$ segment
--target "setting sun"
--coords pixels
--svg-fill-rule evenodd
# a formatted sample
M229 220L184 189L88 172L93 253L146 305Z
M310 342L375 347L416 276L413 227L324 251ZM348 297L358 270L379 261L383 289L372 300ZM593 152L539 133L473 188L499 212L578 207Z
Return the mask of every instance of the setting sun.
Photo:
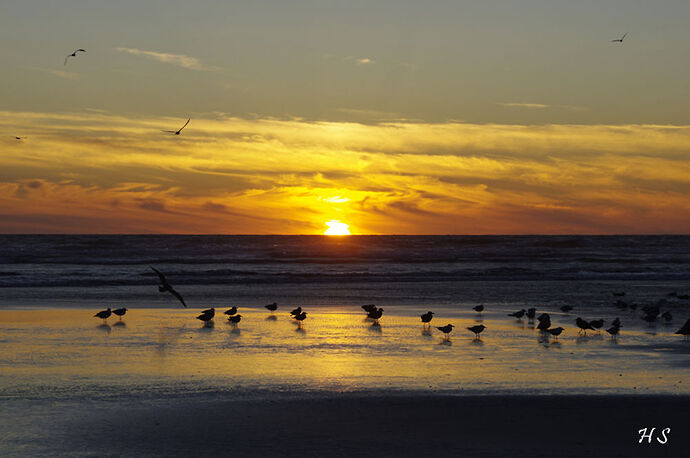
M328 227L324 234L327 235L350 235L349 227L348 225L337 220L332 220L325 223Z

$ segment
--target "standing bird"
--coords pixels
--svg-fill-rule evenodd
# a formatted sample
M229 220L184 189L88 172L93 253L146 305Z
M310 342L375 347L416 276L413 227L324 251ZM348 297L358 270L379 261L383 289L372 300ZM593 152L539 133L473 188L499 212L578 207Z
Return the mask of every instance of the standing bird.
M66 66L67 62L70 57L76 57L77 53L80 52L86 52L84 49L80 48L79 48L72 53L66 56L65 60L63 65Z
M295 318L298 322L299 327L301 328L302 326L303 321L306 319L307 315L307 313L305 312L301 312L295 316Z
M615 297L623 297L627 294L624 292L612 292L612 295Z
M127 308L119 308L112 311L112 313L116 315L120 318L120 322L121 321L123 316L126 314L127 310Z
M610 40L610 42L616 42L623 43L624 38L627 36L627 31L622 37L618 39Z
M577 333L580 334L584 332L584 335L586 335L586 330L594 330L594 329L590 324L590 323L583 319L579 317L576 320L576 324L580 329L581 330Z
M169 292L179 300L186 309L187 306L181 295L176 291L173 288L168 282L165 276L159 271L152 267L151 268L158 276L160 280L161 284L158 288L160 292Z
M364 304L366 305L362 305L361 308L368 313L372 313L371 312L376 310L377 308L375 304Z
M600 320L593 320L589 322L590 326L599 332L601 331L599 330L603 327L604 321L603 319L598 319Z
M620 329L619 327L614 325L607 329L606 328L606 332L610 334L612 339L613 340L617 339Z
M690 319L688 319L685 323L679 330L674 333L676 334L683 335L686 340L690 334Z
M272 312L276 311L278 307L278 305L275 301L274 303L266 305L265 304L265 308Z
M517 317L515 318L520 319L525 315L526 311L525 309L521 309L520 311L509 314L508 316Z
M204 322L209 322L213 319L215 312L211 313L202 313L199 315L195 318Z
M537 324L537 329L538 329L542 332L546 332L551 326L551 322L549 314L545 313L543 313L537 318L539 322L538 326Z
M622 328L620 320L618 317L614 319L611 324L612 324L612 326L620 328L621 326Z
M433 317L433 313L434 314L432 311L428 311L427 313L420 315L421 319L421 320L424 325L429 324Z
M233 325L237 325L241 320L242 315L241 314L237 314L235 315L229 316L228 321L232 323Z
M382 316L384 309L380 308L377 308L379 309L373 311L368 314L368 318L369 318L373 319L375 324L379 324L379 320Z
M480 333L484 331L487 327L482 324L481 325L477 325L466 328L475 334L475 339L480 339Z
M445 334L445 338L448 339L450 338L450 334L452 331L455 325L449 324L448 325L440 327L437 327L437 329Z
M528 308L526 314L529 320L533 320L535 318L536 314L536 308Z
M94 317L97 317L103 319L104 321L111 316L111 308L108 307L107 310L104 310L99 312L94 315Z
M188 119L186 123L179 129L175 131L176 130L162 130L162 132L169 133L171 133L175 135L180 135L181 131L188 125L191 119Z
M560 306L560 310L565 313L567 313L574 309L573 308L573 307L569 305L565 305L561 307Z
M238 307L234 306L233 307L225 311L224 314L227 315L232 316L236 314L237 312L237 308Z
M296 307L298 308L293 309L290 313L290 315L294 318L295 318L300 314L302 313L302 309L301 306Z
M215 308L211 308L209 309L204 310L200 313L204 314L209 315L212 319L215 315Z
M480 313L484 311L485 307L485 306L481 304L474 307L473 308L476 312Z
M557 337L563 332L564 328L562 327L555 327L557 328L553 328L547 329L547 332L551 335L557 340Z

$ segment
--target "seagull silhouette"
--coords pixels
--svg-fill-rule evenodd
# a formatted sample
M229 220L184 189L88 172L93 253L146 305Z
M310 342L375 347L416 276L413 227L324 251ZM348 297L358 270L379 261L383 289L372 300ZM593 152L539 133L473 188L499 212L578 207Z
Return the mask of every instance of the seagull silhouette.
M480 338L479 334L485 330L487 328L483 325L475 325L477 326L468 327L466 328L475 334L475 339L480 339Z
M172 288L163 274L155 268L151 267L151 268L158 276L160 280L161 284L158 288L160 292L169 292L179 300L186 309L187 305L180 294Z
M127 308L119 308L114 310L113 309L112 313L120 317L120 320L122 320L122 316L123 316L126 314L127 310Z
M420 315L422 323L425 325L429 323L432 320L434 313L435 312L429 311L427 313Z
M237 314L235 315L229 316L228 321L234 325L237 325L241 320L242 316L241 314Z
M27 137L14 136L15 139L19 141L26 139Z
M67 62L70 57L76 57L77 53L80 52L86 52L84 49L80 48L79 48L72 53L66 56L65 60L63 65L66 66Z
M546 332L547 332L551 335L557 340L557 337L563 332L564 328L562 327L557 327L555 328L551 328L546 330Z
M451 333L455 325L449 324L448 325L440 327L437 327L437 329L445 334L445 338L448 339L450 336L450 331Z
M480 313L485 309L484 305L481 304L474 307L473 308L476 312Z
M238 307L234 306L228 310L223 313L230 316L231 316L235 315L237 312L237 308Z
M610 40L610 42L618 42L622 43L624 39L627 35L627 32L619 39Z
M100 318L104 320L108 320L106 319L111 316L111 308L109 307L108 306L107 310L101 311L94 315L94 317L96 317Z
M278 307L278 305L275 301L274 303L270 304L264 306L265 308L272 312L276 311Z
M188 119L186 123L178 130L177 131L173 130L162 130L162 132L169 133L171 133L175 135L180 135L181 131L188 125L191 119Z

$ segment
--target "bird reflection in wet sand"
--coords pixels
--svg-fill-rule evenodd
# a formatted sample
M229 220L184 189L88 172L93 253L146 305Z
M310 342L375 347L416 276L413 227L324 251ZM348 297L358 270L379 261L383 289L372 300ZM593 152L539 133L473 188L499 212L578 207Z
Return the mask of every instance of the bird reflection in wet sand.
M425 337L430 337L432 336L431 329L429 328L423 328L421 331L421 335Z
M116 321L113 325L114 327L118 327L125 328L126 326L126 322L122 321Z
M106 322L105 322L95 327L98 329L104 331L108 334L111 332L111 326Z
M277 316L272 314L265 318L265 321L277 321Z

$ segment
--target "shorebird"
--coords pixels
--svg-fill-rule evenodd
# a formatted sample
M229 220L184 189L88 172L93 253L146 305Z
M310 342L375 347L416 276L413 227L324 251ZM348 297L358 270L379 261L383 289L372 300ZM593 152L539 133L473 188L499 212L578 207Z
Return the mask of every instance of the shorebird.
M368 314L368 318L369 318L373 319L375 324L379 324L379 320L382 316L384 309L380 308L377 308L379 309L373 311Z
M618 42L622 43L624 39L627 35L627 31L622 37L618 39L610 40L610 42Z
M290 314L293 318L296 318L302 311L301 305L291 311Z
M535 318L536 314L536 308L528 308L526 314L529 320L533 320Z
M215 308L211 308L209 309L204 310L200 313L210 315L212 319L215 315Z
M674 333L676 334L683 335L685 340L687 340L690 335L690 319L688 319L685 323L679 330Z
M611 324L612 324L612 326L620 328L621 326L622 328L620 320L618 317L614 319Z
M211 313L202 313L199 315L195 318L204 322L209 322L213 319L215 312Z
M661 316L667 322L673 321L672 320L672 315L669 311L665 311Z
M612 339L614 340L616 339L618 334L619 334L620 329L619 327L614 325L607 329L606 328L606 332L610 334Z
M440 327L437 327L437 329L445 334L445 338L447 339L450 337L450 333L451 333L455 325L449 324L448 325Z
M70 57L76 57L77 53L80 52L86 52L84 49L80 48L78 49L77 49L72 53L66 56L65 60L63 65L66 66L67 62Z
M579 317L576 320L576 324L580 329L581 330L577 333L579 334L583 333L584 330L584 335L586 335L586 330L594 330L594 329L590 324L590 323L583 319Z
M626 295L626 293L624 292L612 292L612 295L615 297L622 297Z
M299 327L301 328L303 322L306 318L307 317L307 313L305 312L301 312L295 316L295 318L298 322Z
M542 332L546 332L550 328L551 324L550 316L546 313L543 313L537 318L539 322L538 326L537 324L537 329L538 329Z
M516 317L516 318L520 319L525 315L526 311L525 309L521 309L520 311L509 314L508 316Z
M365 310L367 313L371 313L371 312L376 310L377 308L375 304L366 304L361 306L361 308Z
M569 305L565 305L561 307L560 306L560 310L565 313L567 313L574 309L573 308L573 307Z
M482 324L481 325L477 325L466 328L475 334L475 339L480 339L480 333L484 331L487 327Z
M237 312L237 308L238 307L234 306L233 307L225 311L224 314L227 315L232 316L236 314Z
M191 119L188 119L186 123L179 129L175 131L176 130L162 130L162 132L169 133L171 133L175 135L180 135L181 131L188 125Z
M589 322L590 326L599 332L601 331L599 330L603 327L604 321L603 319L598 319L600 320L593 320Z
M169 292L179 300L186 309L187 306L181 295L177 291L176 292L168 282L165 276L159 271L152 267L151 268L158 276L161 282L158 288L160 292Z
M432 311L428 311L427 313L420 315L422 323L427 324L432 320L433 316L434 313Z
M563 332L564 328L562 327L557 327L555 328L551 328L546 330L546 332L547 332L551 335L557 340L557 337Z
M122 317L126 314L127 310L127 308L119 308L114 310L111 312L121 318L119 319L122 320Z
M275 301L274 303L266 305L265 304L265 308L272 312L276 311L278 307L278 305Z
M473 306L473 311L474 310L479 313L483 312L485 308L485 306L480 304L474 307Z
M94 317L97 317L103 319L104 321L111 316L111 308L108 307L107 309L99 312L94 315Z
M241 314L237 314L235 315L229 316L228 321L235 325L237 325L241 320L242 315Z

